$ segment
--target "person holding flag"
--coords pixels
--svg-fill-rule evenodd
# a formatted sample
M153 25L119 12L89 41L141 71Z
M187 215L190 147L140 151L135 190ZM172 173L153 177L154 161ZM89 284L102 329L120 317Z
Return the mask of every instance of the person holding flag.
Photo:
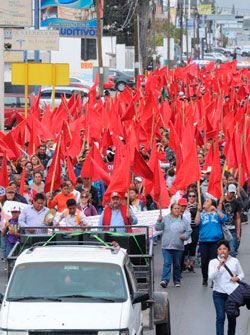
M118 192L112 192L111 195L110 202L104 209L100 217L99 224L100 227L104 227L103 229L104 231L111 230L109 231L125 232L129 233L132 232L131 225L136 225L138 221L132 210L127 207L127 205L123 205L121 197ZM116 228L112 228L112 226L115 227Z

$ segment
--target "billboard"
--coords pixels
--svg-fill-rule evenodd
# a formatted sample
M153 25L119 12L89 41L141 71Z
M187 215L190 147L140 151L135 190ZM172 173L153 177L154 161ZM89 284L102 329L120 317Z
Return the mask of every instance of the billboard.
M11 49L14 50L59 50L59 35L58 31L44 30L39 30L17 29L13 29L7 30L6 28L5 33L5 42L11 43Z
M4 0L0 1L0 26L4 26L11 27L13 26L18 27L28 27L32 26L32 1L30 0Z
M93 33L96 31L97 23L97 18L95 5L93 0L41 0L41 27L51 27L55 29L59 29L60 36L78 37L82 37L90 35L92 36L90 37L97 36Z

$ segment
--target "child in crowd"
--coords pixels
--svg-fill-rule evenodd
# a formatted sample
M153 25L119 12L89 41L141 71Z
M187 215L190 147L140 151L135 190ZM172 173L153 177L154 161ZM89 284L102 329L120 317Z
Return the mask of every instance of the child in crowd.
M19 229L18 220L20 213L20 208L15 206L14 206L11 211L11 215L12 215L11 219L9 219L8 223L7 221L2 231L2 236L5 237L5 253L4 257L7 258L12 249L15 245L17 241L19 241L20 236Z

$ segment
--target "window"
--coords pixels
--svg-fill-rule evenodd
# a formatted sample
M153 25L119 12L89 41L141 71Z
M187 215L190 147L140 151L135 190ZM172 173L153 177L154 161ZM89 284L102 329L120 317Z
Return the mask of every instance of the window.
M24 97L20 97L19 100L19 108L25 108L25 98ZM28 97L28 108L30 105L30 101Z
M17 98L15 97L5 97L4 100L4 106L8 108L12 108L17 107Z
M51 299L55 298L68 299L85 299L93 301L100 300L108 300L108 302L121 302L127 300L127 293L122 270L118 265L114 264L99 263L67 262L49 262L45 263L30 263L18 265L15 270L7 294L7 299L13 300L30 299Z
M51 98L51 96L52 92L50 91L44 91L42 92L41 93L41 98L46 99L47 98Z
M81 60L87 61L88 60L93 59L93 60L97 59L97 52L96 39L81 39Z

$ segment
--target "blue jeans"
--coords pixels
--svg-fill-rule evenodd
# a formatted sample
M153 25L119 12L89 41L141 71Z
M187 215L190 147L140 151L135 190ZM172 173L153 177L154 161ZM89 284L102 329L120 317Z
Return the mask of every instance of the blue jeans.
M239 245L237 237L237 233L235 229L230 229L231 235L232 233L233 238L230 242L229 240L230 251L230 255L233 257L236 257L237 255L237 253Z
M174 283L180 283L181 279L181 265L183 252L182 250L168 249L162 249L163 256L164 262L163 267L162 280L169 282L170 280L171 270L171 266L173 263L173 279Z
M225 314L226 316L225 309L225 303L229 295L215 291L213 291L213 299L216 311L216 335L224 335L224 330ZM228 318L228 335L235 335L236 323L236 318Z

